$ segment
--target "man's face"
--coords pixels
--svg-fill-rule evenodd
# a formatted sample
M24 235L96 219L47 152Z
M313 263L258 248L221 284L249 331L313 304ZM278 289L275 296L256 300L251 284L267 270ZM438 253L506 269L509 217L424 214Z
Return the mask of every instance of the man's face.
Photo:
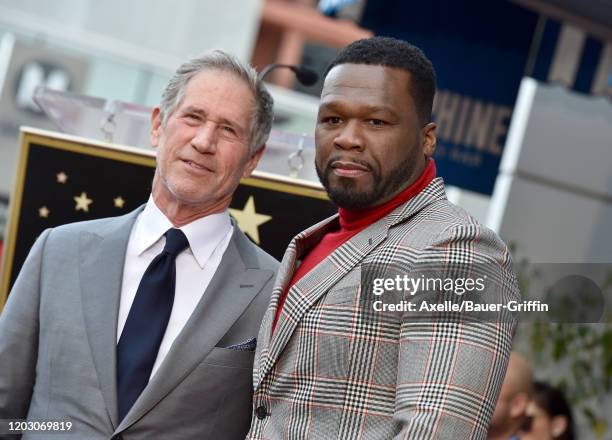
M490 424L489 433L498 436L502 433L513 433L520 427L521 423L525 416L525 413L529 399L527 393L521 390L521 385L516 383L516 377L512 375L507 374L502 385Z
M153 147L158 149L156 175L153 185L153 195L157 203L163 205L173 202L189 206L196 210L222 210L228 205L241 177L247 177L257 164L263 149L251 156L248 151L251 137L251 122L254 109L254 97L247 85L234 74L218 70L208 70L197 73L187 84L182 100L164 124L158 107L152 114L151 142Z
M426 163L426 156L431 156L435 148L435 124L428 124L422 128L417 115L413 99L409 91L410 73L401 69L378 66L355 64L343 64L333 68L326 77L322 93L315 134L316 146L315 166L320 179L332 200L341 207L352 209L362 209L383 203L391 199L419 177Z
M521 435L521 440L551 440L560 436L567 428L567 419L563 416L559 415L551 418L547 413L534 402L531 402L528 407L527 414L531 419L530 427L529 430Z

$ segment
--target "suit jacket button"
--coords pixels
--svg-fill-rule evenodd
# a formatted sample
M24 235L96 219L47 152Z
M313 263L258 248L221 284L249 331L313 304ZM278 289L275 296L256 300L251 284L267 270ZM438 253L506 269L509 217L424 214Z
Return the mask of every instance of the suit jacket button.
M269 415L265 406L262 405L262 406L257 407L255 411L256 416L259 420L263 420L264 419Z

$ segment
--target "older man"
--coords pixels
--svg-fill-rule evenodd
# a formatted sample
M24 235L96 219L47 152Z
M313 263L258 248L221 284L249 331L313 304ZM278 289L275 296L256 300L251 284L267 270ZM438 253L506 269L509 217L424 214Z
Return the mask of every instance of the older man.
M125 216L67 225L45 231L33 247L10 294L0 320L0 418L70 422L70 429L53 433L54 439L146 439L243 438L248 430L251 409L253 357L259 325L269 299L276 261L248 240L229 218L228 207L241 178L249 175L258 163L271 128L273 100L252 68L226 53L215 51L181 65L165 89L160 106L152 114L151 142L158 154L151 196L147 204ZM26 432L22 438L34 437L34 432Z
M321 97L316 130L316 168L331 199L340 207L339 213L294 237L281 263L270 306L264 317L255 359L253 411L250 439L484 439L507 363L514 323L512 319L482 319L470 316L448 317L404 313L376 314L367 283L369 271L391 272L418 280L424 269L481 274L490 292L505 302L519 297L510 265L510 255L504 243L492 232L447 200L442 179L437 178L433 159L436 125L430 121L436 81L431 63L418 48L396 39L376 37L355 42L340 52L328 70ZM436 306L435 300L451 288L420 295ZM411 302L407 292L399 304Z

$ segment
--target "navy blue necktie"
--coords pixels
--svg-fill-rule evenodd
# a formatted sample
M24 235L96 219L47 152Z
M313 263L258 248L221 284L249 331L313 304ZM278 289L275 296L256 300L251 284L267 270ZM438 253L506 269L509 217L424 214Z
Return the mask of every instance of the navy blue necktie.
M143 275L138 288L117 347L117 368L118 414L120 421L124 418L147 384L162 340L171 314L174 298L176 271L175 264L176 256L188 246L188 240L182 231L178 229L171 229L166 232L166 243L162 252L154 258Z

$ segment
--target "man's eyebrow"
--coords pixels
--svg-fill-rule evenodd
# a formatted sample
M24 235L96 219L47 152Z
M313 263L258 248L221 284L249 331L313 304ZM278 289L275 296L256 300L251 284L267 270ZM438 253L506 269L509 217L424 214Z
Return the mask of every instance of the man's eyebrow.
M202 116L206 116L206 112L203 110L199 108L191 106L190 106L183 108L181 111L182 114L190 113L194 113Z
M382 105L369 105L361 105L360 108L362 110L369 113L384 113L395 114L395 112L389 107ZM323 110L340 111L350 105L350 104L340 101L333 101L329 102L321 102L319 108Z
M245 128L240 124L236 121L231 120L221 117L219 121L217 121L224 125L228 125L242 133L245 131Z
M236 121L232 120L222 117L215 122L225 125L228 125L234 128L243 134L245 132L245 128L240 124ZM203 109L193 106L189 106L185 108L180 112L184 114L189 113L194 113L206 118L207 114Z

